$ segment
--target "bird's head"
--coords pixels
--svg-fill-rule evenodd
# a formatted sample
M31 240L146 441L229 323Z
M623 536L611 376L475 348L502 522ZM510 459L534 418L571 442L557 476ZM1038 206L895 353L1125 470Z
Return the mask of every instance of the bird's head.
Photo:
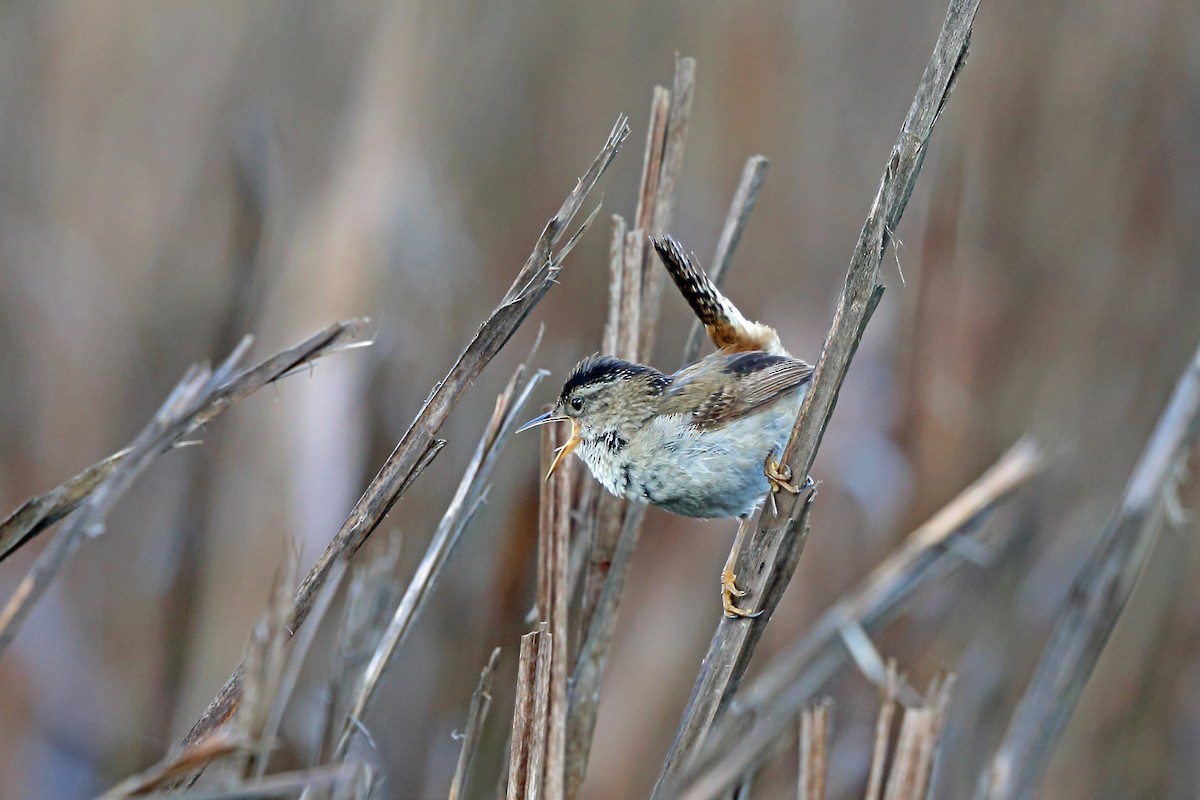
M657 369L608 356L593 355L578 364L565 382L553 409L526 423L518 432L550 422L570 421L573 434L559 450L547 475L547 479L563 458L582 442L591 443L612 432L627 439L653 415L661 394L670 380Z

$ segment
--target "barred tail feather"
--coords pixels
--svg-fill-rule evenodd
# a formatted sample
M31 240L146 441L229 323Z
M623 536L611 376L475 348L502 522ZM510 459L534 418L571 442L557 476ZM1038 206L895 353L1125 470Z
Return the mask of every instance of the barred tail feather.
M730 352L761 350L772 354L787 355L775 330L769 326L748 320L729 299L724 296L703 271L688 255L674 238L666 234L652 238L655 249L671 277L687 302L705 327L710 338L718 348Z

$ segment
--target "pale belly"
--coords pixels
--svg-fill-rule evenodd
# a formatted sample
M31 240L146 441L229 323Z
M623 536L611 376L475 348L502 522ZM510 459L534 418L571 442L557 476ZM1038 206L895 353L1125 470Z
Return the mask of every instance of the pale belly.
M580 454L599 480L613 493L636 502L652 503L673 513L691 517L720 518L749 515L770 487L763 471L768 455L779 456L790 434L803 394L798 391L789 397L784 397L762 412L715 430L698 430L690 427L683 416L657 417L629 446L617 463L596 452Z

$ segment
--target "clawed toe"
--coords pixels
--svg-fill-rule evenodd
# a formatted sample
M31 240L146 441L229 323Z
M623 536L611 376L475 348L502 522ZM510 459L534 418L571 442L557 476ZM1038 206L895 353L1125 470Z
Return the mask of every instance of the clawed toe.
M771 457L767 457L764 472L771 486L772 492L778 492L781 488L793 494L797 494L803 489L792 482L792 470L785 464L781 465ZM806 483L811 483L811 478Z
M725 616L732 618L753 618L762 614L761 610L757 612L750 612L735 605L733 597L744 597L746 592L736 587L736 575L725 570L722 574L721 585L722 603Z

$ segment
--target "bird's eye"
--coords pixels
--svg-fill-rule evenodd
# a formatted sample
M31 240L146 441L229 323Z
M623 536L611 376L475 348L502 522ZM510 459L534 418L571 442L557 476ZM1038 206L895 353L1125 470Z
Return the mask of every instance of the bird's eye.
M583 402L581 398L575 397L570 400L569 403L572 409L576 411L581 411L583 406Z

